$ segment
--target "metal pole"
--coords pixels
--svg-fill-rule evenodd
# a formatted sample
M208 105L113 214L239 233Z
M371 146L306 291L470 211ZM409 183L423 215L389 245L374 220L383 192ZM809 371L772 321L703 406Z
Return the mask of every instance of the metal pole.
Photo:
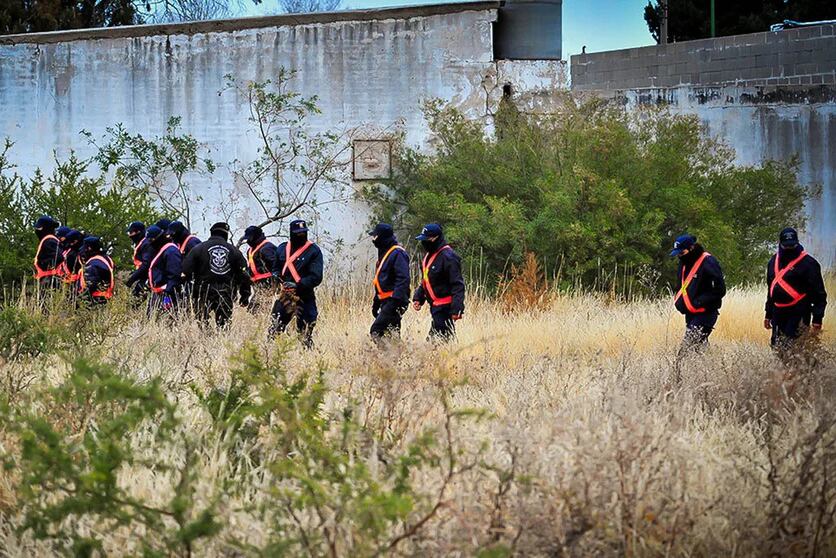
M716 35L715 9L715 0L710 0L710 28L711 36L713 39Z
M661 0L662 14L661 24L660 29L660 44L668 44L668 0Z

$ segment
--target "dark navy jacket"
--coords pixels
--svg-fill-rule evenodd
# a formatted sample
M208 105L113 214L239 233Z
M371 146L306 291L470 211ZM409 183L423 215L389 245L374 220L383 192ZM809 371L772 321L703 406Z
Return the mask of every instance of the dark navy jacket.
M775 254L769 261L767 268L767 298L765 308L765 319L790 315L807 317L812 316L812 322L821 325L827 303L827 296L820 264L813 257L808 254L783 276L783 280L799 293L807 295L795 305L781 308L775 307L775 303L784 304L791 302L792 298L777 284L771 296L769 290L775 275ZM802 253L803 249L800 245L797 249L779 251L780 256L779 265L783 268Z
M443 298L447 296L452 296L452 303L450 309L452 314L461 314L464 310L465 285L461 269L461 258L451 249L445 249L440 252L433 263L428 274L429 281L437 298ZM424 303L429 301L429 297L425 292L422 280L413 296L413 301ZM447 244L443 242L442 247Z
M300 281L297 282L297 294L304 301L315 300L314 289L321 284L323 276L323 257L320 249L316 244L312 244L306 250L295 262L296 269L300 276ZM273 273L276 278L282 282L296 282L289 270L282 274L286 259L286 241L278 246ZM294 252L293 247L290 254Z
M393 291L392 299L404 304L408 304L411 292L410 285L410 272L409 265L410 259L408 253L403 249L396 249L389 255L377 276L382 290L386 292ZM380 261L389 249L398 242L394 237L387 244L378 248L378 259L375 265L375 271L380 264ZM377 298L377 291L375 288L375 298Z
M81 263L77 248L69 247L63 251L63 258L68 272L73 275L78 274L81 270Z
M92 295L93 292L100 291L106 291L110 285L111 277L111 273L108 267L100 260L89 258L84 267L84 278L86 286L86 292L82 294Z
M182 256L177 245L171 245L166 249L156 262L152 269L153 277L153 284L158 287L165 285L165 294L172 295L177 293L181 284L182 264Z
M148 268L152 259L156 254L156 250L150 241L143 239L144 241L143 245L140 250L138 256L142 264L129 277L125 283L130 286L137 282L143 283L142 282L147 281L148 273Z
M43 242L40 250L37 254L37 259L38 265L42 270L47 271L55 269L63 262L63 258L59 240L56 238L50 238ZM38 240L39 246L41 242L40 237Z
M182 253L184 257L189 254L192 249L196 246L201 243L201 240L195 236L192 236L183 248ZM181 246L183 241L189 236L188 232L187 234L178 239L175 239L175 243L179 246Z
M722 306L722 299L726 293L726 289L723 272L717 259L709 255L703 262L701 266L687 287L687 292L692 305L696 308L705 308L706 313L716 312ZM705 251L702 246L696 244L693 250L679 261L676 292L678 293L682 285L683 270L686 279L695 262ZM684 297L679 297L675 303L676 309L683 314L690 314L685 304Z
M256 268L259 273L272 272L274 269L277 256L277 247L271 242L266 242L254 257L254 261ZM261 243L266 238L262 236L249 247L250 252ZM251 276L253 273L248 268Z

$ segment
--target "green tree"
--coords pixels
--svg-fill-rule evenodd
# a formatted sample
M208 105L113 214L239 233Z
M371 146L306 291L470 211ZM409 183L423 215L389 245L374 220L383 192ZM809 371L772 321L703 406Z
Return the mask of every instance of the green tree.
M715 0L715 13L716 35L721 36L768 31L771 25L785 20L802 21L816 21L836 18L836 4L830 0L737 0L733 2L725 2ZM668 7L669 41L674 42L710 37L710 0L669 0ZM644 9L644 18L654 39L659 43L662 14L661 0L652 0Z
M426 222L442 222L449 238L466 257L467 266L481 265L491 278L501 276L511 264L520 264L526 251L536 253L553 277L559 274L564 286L581 284L587 287L611 288L606 273L631 276L643 285L649 277L672 276L673 263L666 257L674 238L685 230L697 235L721 261L731 283L753 279L761 274L761 265L777 231L785 224L804 225L803 204L809 193L795 178L796 163L770 162L760 167L735 167L733 150L705 135L697 118L650 111L633 120L624 110L595 100L578 106L568 99L562 111L550 116L529 116L501 107L495 136L486 135L481 123L467 120L461 113L435 102L426 105L426 118L435 137L436 151L431 155L406 146L396 150L396 173L391 183L364 191L380 218L393 220L399 227L415 230Z

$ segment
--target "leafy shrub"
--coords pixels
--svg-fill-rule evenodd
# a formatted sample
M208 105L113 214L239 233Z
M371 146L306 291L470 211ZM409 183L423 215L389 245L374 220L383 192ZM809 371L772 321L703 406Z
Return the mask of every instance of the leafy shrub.
M9 305L0 307L0 362L12 362L22 358L32 358L51 351L55 345L54 332L45 322L41 316L33 316L18 306Z
M496 277L507 272L510 264L522 264L526 252L532 252L547 266L547 275L559 276L561 288L581 283L584 287L610 288L600 281L602 270L622 270L642 284L639 268L672 277L673 265L666 256L675 237L687 230L719 258L731 284L759 277L778 230L787 225L804 226L803 206L809 192L796 180L796 163L768 162L759 167L734 166L734 150L706 136L697 118L652 111L633 118L621 108L593 101L578 105L569 98L559 113L543 116L521 114L506 102L497 114L495 136L486 135L482 122L467 120L461 112L432 101L425 106L425 116L434 135L432 155L404 145L396 151L396 176L384 187L371 187L364 194L376 207L377 217L394 220L401 228L418 229L424 222L442 222L448 237L466 257L465 264L486 266L489 276Z

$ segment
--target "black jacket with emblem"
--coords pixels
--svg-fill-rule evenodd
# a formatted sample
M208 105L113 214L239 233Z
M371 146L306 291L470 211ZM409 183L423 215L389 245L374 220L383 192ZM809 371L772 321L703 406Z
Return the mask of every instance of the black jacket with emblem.
M726 293L726 287L723 272L717 259L713 255L708 255L687 287L687 292L692 305L696 308L705 308L705 312L716 312L722 306L722 299ZM705 251L701 244L696 244L692 250L687 255L680 258L678 270L676 292L681 289L683 277L687 278L692 268ZM683 314L690 314L683 297L679 297L675 303L676 309Z
M247 262L239 249L219 236L212 235L208 240L197 245L186 256L183 263L183 274L186 280L194 280L196 293L207 287L219 290L238 290L242 301L248 300L251 292L251 283L247 270Z

